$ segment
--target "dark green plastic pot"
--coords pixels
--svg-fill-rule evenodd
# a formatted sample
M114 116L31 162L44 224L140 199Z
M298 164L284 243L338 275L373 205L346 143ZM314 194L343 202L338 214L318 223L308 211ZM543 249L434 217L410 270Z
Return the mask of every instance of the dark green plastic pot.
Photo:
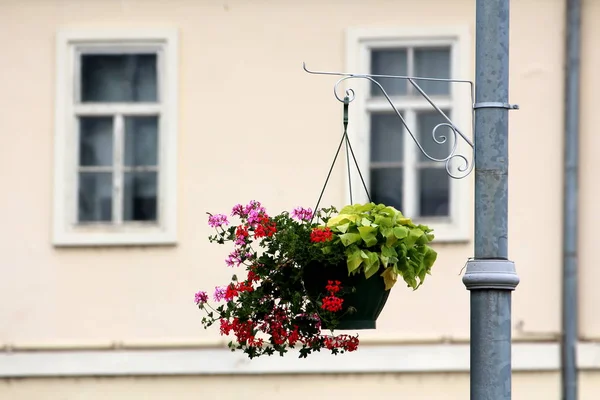
M339 320L336 330L376 329L376 321L388 298L390 291L385 289L385 284L379 272L366 279L363 272L348 277L348 271L346 263L338 265L312 263L305 266L303 274L305 287L310 297L314 298L325 295L326 291L325 287L329 280L339 280L344 291L343 297L343 307L339 314L344 314ZM356 312L347 312L350 307L354 308ZM327 329L331 329L331 326L322 326Z

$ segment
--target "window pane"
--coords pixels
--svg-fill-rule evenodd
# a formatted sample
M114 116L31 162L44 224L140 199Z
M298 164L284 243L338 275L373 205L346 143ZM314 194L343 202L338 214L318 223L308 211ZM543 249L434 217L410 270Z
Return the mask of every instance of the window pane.
M380 75L394 75L407 76L407 51L404 49L394 49L392 50L372 50L371 55L371 74ZM405 79L378 78L377 80L384 88L389 95L406 95L406 87L407 83ZM384 96L376 84L371 83L371 94L374 96Z
M157 172L142 172L140 173L125 173L124 204L124 221L155 221L157 218Z
M446 142L440 144L435 141L433 137L433 129L439 124L447 121L436 111L426 111L417 114L418 134L422 147L432 157L439 159L443 159L448 157L454 142L454 133L448 126L440 126L436 131L435 137L440 141L442 136L446 136ZM429 159L419 152L419 161L429 161ZM442 110L449 118L451 117L447 110Z
M450 66L450 48L439 49L429 48L414 49L414 64L415 76L420 77L440 78L449 79L451 75ZM419 80L415 82L429 95L446 95L450 93L450 82L440 82Z
M149 117L125 117L125 166L153 166L157 165L158 153L158 117L153 116Z
M79 117L79 157L81 166L108 166L113 164L113 121L112 117Z
M371 162L399 162L403 161L403 142L404 128L401 121L396 114L371 114Z
M401 211L403 206L403 168L383 168L381 169L371 169L370 174L370 193L373 202L377 204L382 203L388 206L392 206Z
M420 197L420 216L424 217L439 216L449 216L449 183L450 177L447 175L446 168L437 168L424 168L419 171Z
M87 222L108 221L112 221L112 173L81 172L79 176L78 215L79 222Z
M82 54L81 59L81 102L157 102L157 54Z

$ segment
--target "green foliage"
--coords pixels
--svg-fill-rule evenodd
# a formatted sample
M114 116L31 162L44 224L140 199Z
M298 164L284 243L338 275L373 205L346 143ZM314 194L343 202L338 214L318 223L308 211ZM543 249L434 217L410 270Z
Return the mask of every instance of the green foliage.
M437 258L437 253L428 245L434 238L432 230L424 225L416 225L399 211L392 207L381 204L368 203L345 206L336 216L329 219L326 224L335 234L333 240L324 244L322 250L324 254L331 254L335 249L339 250L340 242L345 248L344 252L347 262L349 274L362 273L368 278L382 270L380 274L384 280L387 290L392 288L400 274L409 287L416 289L422 284Z

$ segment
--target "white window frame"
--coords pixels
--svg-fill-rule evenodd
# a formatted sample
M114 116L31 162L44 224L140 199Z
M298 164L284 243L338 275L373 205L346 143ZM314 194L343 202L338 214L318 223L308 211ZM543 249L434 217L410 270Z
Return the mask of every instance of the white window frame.
M468 79L472 74L471 44L469 30L465 27L429 28L360 28L348 29L346 37L346 71L356 73L371 73L370 54L371 49L410 47L436 47L447 46L451 48L451 79ZM449 218L416 218L414 214L416 210L416 194L413 200L406 199L403 212L417 223L427 224L434 229L436 242L465 242L470 240L473 203L471 177L458 180L450 178L450 203ZM349 107L348 135L367 187L369 187L370 139L370 112L394 112L385 98L367 100L370 96L370 81L363 79L346 80L347 87L355 91L356 97ZM451 101L430 96L442 110L446 107L451 107L451 120L468 137L472 137L471 126L472 122L470 93L468 84L451 83L450 87L451 91ZM404 136L404 159L407 164L417 162L419 149L407 132ZM424 98L397 99L391 98L398 107L404 106L434 111ZM354 169L351 178L354 202L368 202L358 175ZM416 174L405 174L404 188L415 193L418 186ZM472 149L459 138L456 154L463 154L473 163ZM409 126L416 126L415 112L411 112L405 119ZM399 119L397 129L403 129ZM347 201L350 200L347 187ZM411 129L415 135L417 130ZM463 86L457 89L457 85Z
M108 30L96 31L71 30L58 32L56 47L56 87L54 169L54 194L53 243L57 246L163 245L176 244L177 166L177 140L178 98L177 93L178 41L176 30L126 30L121 31ZM77 224L77 186L78 150L77 115L98 115L108 112L112 114L125 112L139 115L159 113L159 145L157 222L153 224L144 223L120 224ZM159 104L118 104L98 105L76 104L79 85L78 52L106 53L129 52L140 51L157 53L157 60ZM117 124L122 123L123 118L117 118ZM120 190L116 185L114 190Z

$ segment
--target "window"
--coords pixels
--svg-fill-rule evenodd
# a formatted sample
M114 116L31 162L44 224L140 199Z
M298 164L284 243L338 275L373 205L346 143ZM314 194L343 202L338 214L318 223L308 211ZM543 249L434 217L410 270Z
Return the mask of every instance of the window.
M68 32L59 34L57 53L57 92L55 166L55 201L54 242L58 245L119 245L166 244L175 242L176 142L176 35L172 33L128 33L124 35L108 35L100 33L80 34Z
M417 222L427 224L434 228L437 241L463 241L468 239L469 216L469 179L455 180L447 175L445 163L432 161L422 154L377 85L369 80L347 80L357 96L350 106L349 134L373 202L392 205ZM463 79L469 75L468 59L465 54L458 54L460 44L466 48L465 35L460 32L427 33L423 35L391 30L352 30L348 36L347 71L370 74ZM447 122L407 80L377 78L425 151L434 158L442 159L448 156L453 144L453 133L447 126L437 125ZM461 87L447 82L431 81L416 81L419 85L443 112L465 133L470 133L470 108L469 86ZM467 156L472 162L472 154L459 137L458 153ZM353 188L362 187L358 175L353 173ZM448 139L443 145L435 141L434 132L437 139L445 135ZM367 201L366 194L355 191L361 201ZM457 163L450 166L456 171Z

